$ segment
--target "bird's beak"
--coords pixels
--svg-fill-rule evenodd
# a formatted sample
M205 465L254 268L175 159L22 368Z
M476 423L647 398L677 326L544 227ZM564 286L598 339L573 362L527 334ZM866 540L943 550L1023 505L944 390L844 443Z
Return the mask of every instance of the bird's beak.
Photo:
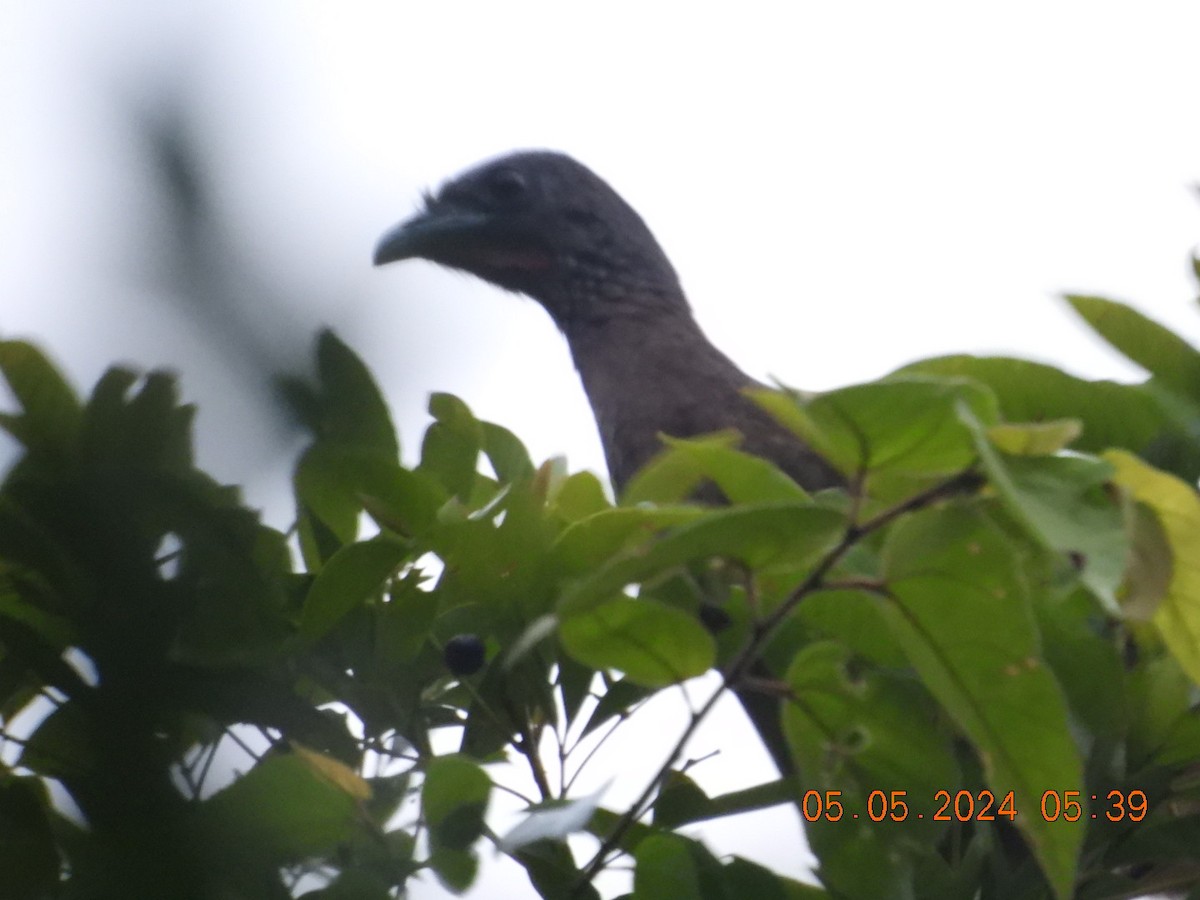
M375 266L411 258L423 258L438 261L444 260L449 252L462 245L463 239L476 234L489 223L490 217L483 213L458 210L426 210L394 227L382 236L375 249L373 260Z

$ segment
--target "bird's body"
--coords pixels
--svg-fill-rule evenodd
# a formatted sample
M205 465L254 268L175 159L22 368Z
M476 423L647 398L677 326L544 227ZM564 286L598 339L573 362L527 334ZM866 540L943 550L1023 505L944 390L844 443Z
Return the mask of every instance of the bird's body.
M568 156L547 152L522 152L486 163L449 182L435 195L426 198L426 209L384 236L376 251L376 264L417 256L474 274L504 288L528 294L544 306L565 336L596 420L612 483L618 494L638 470L663 448L662 436L690 437L727 429L738 430L745 451L769 458L810 491L842 483L839 474L743 393L759 385L710 342L695 321L673 267L640 216L598 176Z

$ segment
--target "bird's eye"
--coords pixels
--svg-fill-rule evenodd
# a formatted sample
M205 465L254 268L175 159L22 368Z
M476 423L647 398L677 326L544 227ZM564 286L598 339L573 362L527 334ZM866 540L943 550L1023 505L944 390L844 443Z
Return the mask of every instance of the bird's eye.
M496 199L503 202L511 202L523 196L527 189L527 182L522 174L512 169L499 169L489 180L489 188Z

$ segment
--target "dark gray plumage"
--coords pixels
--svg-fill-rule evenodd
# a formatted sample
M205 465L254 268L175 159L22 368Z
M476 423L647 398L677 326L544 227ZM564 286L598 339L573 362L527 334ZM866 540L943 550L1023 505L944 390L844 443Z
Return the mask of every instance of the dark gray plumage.
M592 171L564 154L542 151L515 153L475 167L425 198L425 209L384 236L375 251L375 264L418 257L471 273L504 288L526 294L541 303L564 334L594 413L612 482L618 493L648 460L663 449L661 435L688 437L731 428L741 432L743 450L770 459L810 491L843 483L834 469L741 393L758 385L707 339L695 321L672 265L637 212Z

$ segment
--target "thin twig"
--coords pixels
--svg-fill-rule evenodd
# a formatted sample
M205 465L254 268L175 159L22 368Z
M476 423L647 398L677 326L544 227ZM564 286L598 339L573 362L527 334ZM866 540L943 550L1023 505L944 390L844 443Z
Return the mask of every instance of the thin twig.
M527 716L519 715L509 700L505 696L504 706L512 724L519 734L519 740L511 742L527 760L534 780L543 801L553 799L554 795L539 753L538 742L535 738Z

